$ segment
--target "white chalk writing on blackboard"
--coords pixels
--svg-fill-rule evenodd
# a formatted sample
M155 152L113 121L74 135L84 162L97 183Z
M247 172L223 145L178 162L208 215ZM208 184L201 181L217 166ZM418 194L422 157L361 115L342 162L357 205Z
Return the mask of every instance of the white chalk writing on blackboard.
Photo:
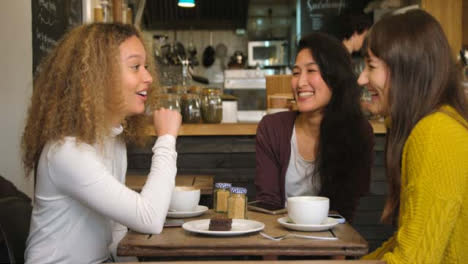
M33 64L33 72L35 72L42 59L47 56L54 47L56 47L58 41L69 29L82 23L82 0L31 0L32 16Z
M52 48L56 45L57 41L49 37L44 33L43 33L38 30L36 30L36 38L41 41L40 42L39 49L47 54Z
M55 14L57 13L57 8L54 2L51 2L43 0L39 0L38 3L38 12L37 16L39 21L40 22L47 25L52 26L57 22L55 18Z
M70 7L68 17L68 28L72 28L82 23L82 8L81 1L83 0L70 0Z
M338 9L338 13L340 13L342 9L346 7L346 2L343 0L338 1L328 0L308 0L307 3L307 8L309 12L309 14L311 14L316 11L318 11L324 9Z
M47 10L52 13L55 13L56 11L56 6L54 2L52 2L44 0L39 0L38 3L39 7L41 7Z
M50 25L48 26L53 26L56 22L57 21L49 17L46 17L42 14L44 13L39 13L38 16L39 21L43 24Z
M73 16L81 16L81 12L82 12L80 8L81 8L81 6L79 2L82 0L72 0L71 2L71 6L70 11Z
M324 30L325 26L324 23L327 23L331 17L338 15L346 8L348 4L348 0L305 0L302 5L306 11L303 18L309 18L302 23L306 26L302 27L307 31L311 30L316 31Z

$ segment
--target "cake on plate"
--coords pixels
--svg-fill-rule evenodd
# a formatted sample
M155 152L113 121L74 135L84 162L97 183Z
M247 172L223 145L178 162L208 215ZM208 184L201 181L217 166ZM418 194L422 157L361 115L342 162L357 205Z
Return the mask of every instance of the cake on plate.
M232 223L232 219L230 218L225 217L221 216L216 216L212 218L211 217L209 224L209 230L212 231L227 231L231 230Z

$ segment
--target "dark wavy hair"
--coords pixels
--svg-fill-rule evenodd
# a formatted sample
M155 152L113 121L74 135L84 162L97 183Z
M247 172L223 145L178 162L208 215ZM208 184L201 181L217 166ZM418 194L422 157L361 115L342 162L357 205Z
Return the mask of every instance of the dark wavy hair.
M377 57L384 61L389 70L390 89L389 94L390 117L391 125L387 132L386 153L386 173L389 180L389 195L382 216L384 222L391 222L399 205L401 182L401 162L404 145L412 129L425 116L435 111L441 106L445 104L449 105L456 109L459 114L468 120L468 108L466 99L459 80L460 76L452 56L450 46L441 26L434 17L422 10L412 10L403 14L387 16L378 21L371 29L367 38L367 48Z
M325 107L323 117L320 126L320 135L315 170L321 176L322 189L329 192L320 194L329 197L335 197L331 202L330 208L335 208L334 204L348 204L361 195L368 191L369 185L361 186L356 186L362 177L367 177L364 182L370 183L370 170L372 161L373 135L369 124L362 112L360 106L361 89L357 84L357 80L352 67L351 57L345 48L339 40L326 34L317 32L309 35L300 40L298 47L298 52L307 48L311 53L320 70L323 79L330 89L332 94L329 104ZM353 215L353 212L339 212L343 214Z
M356 32L361 35L364 31L369 29L372 25L372 21L369 16L362 14L347 13L343 13L334 19L335 23L334 27L334 35L340 40L349 39Z

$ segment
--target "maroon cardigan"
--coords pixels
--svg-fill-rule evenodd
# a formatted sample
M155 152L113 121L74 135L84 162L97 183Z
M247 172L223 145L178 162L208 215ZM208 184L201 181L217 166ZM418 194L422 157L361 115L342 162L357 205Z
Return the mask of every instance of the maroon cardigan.
M255 179L256 191L256 199L277 206L281 206L285 204L285 178L291 153L291 139L295 120L299 112L290 111L267 115L261 120L258 126L256 136L256 175ZM343 192L334 192L336 197L329 197L329 190L321 190L320 195L328 196L330 199L330 210L336 210L351 222L360 197L369 191L372 162L366 167L360 169L357 179L359 180L352 185L358 190L353 197L349 197L349 194L340 196ZM367 132L370 148L366 154L370 156L369 160L373 160L373 156L374 136L372 128L366 120L363 126ZM333 187L340 188L340 186L334 186Z

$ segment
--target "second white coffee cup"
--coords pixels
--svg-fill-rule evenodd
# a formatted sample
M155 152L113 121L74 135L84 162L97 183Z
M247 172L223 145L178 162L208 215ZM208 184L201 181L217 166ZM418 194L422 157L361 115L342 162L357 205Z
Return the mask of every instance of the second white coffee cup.
M169 208L170 211L191 212L195 210L199 203L200 199L200 190L193 187L187 186L176 186L173 191Z
M329 208L329 198L325 197L317 196L297 196L295 197L289 197L287 200L287 206L288 216L295 224L306 225L317 225L321 224L325 221L328 216Z

